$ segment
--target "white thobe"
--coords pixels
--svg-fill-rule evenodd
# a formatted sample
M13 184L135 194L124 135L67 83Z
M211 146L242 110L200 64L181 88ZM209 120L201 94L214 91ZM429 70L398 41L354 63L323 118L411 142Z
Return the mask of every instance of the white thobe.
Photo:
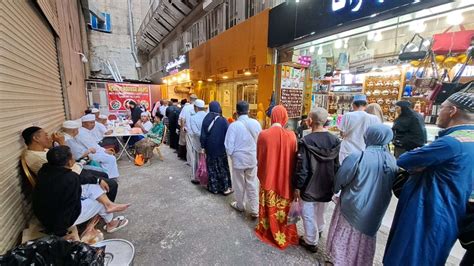
M106 126L96 121L95 126L92 131L92 132L95 137L97 141L98 142L102 141L107 130Z
M237 208L244 210L245 209L254 215L258 215L258 204L259 182L257 176L257 160L256 156L257 148L257 138L262 129L260 124L257 120L249 118L247 115L240 115L238 120L230 125L226 134L225 141L226 152L230 156L232 163L232 182L235 193L235 197L237 204ZM244 202L246 198L248 202Z
M81 127L79 130L79 134L75 137L78 143L82 145L87 149L93 148L97 151L94 153L90 153L89 156L91 159L96 161L100 163L102 167L106 169L109 176L109 178L115 178L119 176L119 173L117 165L116 158L112 155L106 153L104 148L98 145L96 141L95 137L91 130Z
M195 172L196 173L198 165L199 159L199 154L202 148L201 147L200 138L202 125L204 119L207 114L203 111L199 111L190 117L190 122L189 120L190 127L190 131L186 134L190 136L192 149L191 164L193 176L196 180Z

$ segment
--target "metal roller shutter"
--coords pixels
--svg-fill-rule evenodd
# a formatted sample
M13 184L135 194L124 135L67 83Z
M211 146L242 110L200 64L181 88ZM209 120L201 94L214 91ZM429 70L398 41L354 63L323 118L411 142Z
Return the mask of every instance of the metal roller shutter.
M35 4L31 1L24 0L0 1L0 155L0 255L16 244L32 211L21 192L18 164L19 157L24 147L20 132L25 128L32 125L36 125L44 128L50 132L58 127L65 118L64 104L61 86L56 46L55 35Z

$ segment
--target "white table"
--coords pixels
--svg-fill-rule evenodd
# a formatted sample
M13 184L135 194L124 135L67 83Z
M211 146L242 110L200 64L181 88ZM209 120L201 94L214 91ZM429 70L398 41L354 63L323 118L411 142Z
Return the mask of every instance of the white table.
M133 160L134 159L132 155L127 151L127 147L130 140L130 137L134 136L144 136L144 134L135 134L131 133L127 130L126 129L124 133L117 133L115 132L109 135L105 135L104 137L115 137L117 140L120 146L120 150L118 154L116 155L116 159L119 160L123 155L125 153L129 159L129 160ZM123 137L129 137L126 141L123 141Z

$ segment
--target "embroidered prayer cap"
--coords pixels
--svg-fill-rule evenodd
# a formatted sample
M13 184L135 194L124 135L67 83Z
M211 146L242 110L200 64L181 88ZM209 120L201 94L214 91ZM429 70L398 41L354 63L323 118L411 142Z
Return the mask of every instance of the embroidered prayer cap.
M141 116L148 116L151 114L147 111L143 112L142 111Z
M203 100L199 99L197 99L194 103L195 106L199 108L205 108L205 102Z
M474 93L463 93L459 92L453 94L447 99L448 101L456 106L461 109L471 113L474 113Z
M367 101L367 98L365 94L357 94L355 95L354 96L353 102L354 100L354 102L357 101Z
M198 99L197 95L193 94L191 94L190 97L190 99Z
M63 121L62 127L66 129L77 129L81 127L81 124L79 123L75 120L68 120L64 122Z
M95 121L95 115L91 114L87 114L89 115L85 115L81 117L81 121L84 122L90 122Z
M95 114L93 113L99 113L100 112L99 109L95 108L92 108L91 111L91 113Z
M105 115L101 114L101 116L100 114L98 118L101 119L107 119L109 118Z

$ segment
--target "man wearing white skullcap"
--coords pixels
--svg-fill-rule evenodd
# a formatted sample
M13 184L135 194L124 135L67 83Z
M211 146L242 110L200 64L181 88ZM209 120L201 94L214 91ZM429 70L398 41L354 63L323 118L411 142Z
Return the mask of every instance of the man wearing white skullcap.
M95 125L95 116L91 114L87 114L81 118L82 123L82 127L79 129L79 133L76 137L77 142L83 146L84 150L92 149L92 153L88 155L91 159L100 163L102 167L106 169L108 174L110 178L115 178L119 176L119 173L117 165L116 159L113 155L113 150L107 150L102 147L98 145L96 137L93 132Z
M198 167L199 155L202 151L200 139L202 125L204 119L207 114L205 111L206 110L204 101L198 98L194 103L194 108L195 114L190 117L189 126L190 130L188 134L191 139L192 152L191 153L191 161L192 173L191 182L194 184L198 184L200 183L196 175L197 169Z
M153 127L153 123L150 120L150 113L148 112L142 112L141 114L141 118L135 125L135 127L140 128L144 134L148 133Z
M402 154L397 162L398 166L406 170L412 175L403 186L389 237L390 241L386 248L384 258L383 265L444 265L455 242L459 239L467 251L460 265L474 265L474 257L472 246L474 239L472 232L472 217L474 213L474 197L472 185L474 178L474 93L455 93L442 103L438 116L437 125L444 130L440 131L436 140L430 144ZM435 239L443 241L433 241Z

